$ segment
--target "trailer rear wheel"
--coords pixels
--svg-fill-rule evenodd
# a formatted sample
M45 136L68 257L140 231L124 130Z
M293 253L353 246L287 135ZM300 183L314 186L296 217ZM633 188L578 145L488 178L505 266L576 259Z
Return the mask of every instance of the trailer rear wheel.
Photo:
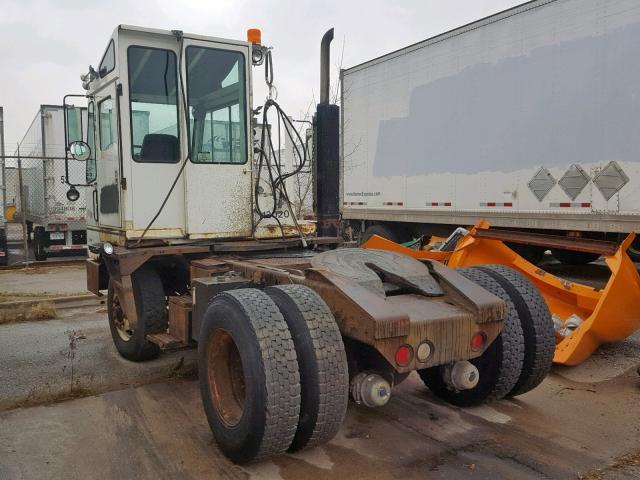
M364 243L372 237L373 235L377 235L386 239L392 241L396 243L400 243L405 241L401 238L403 234L393 227L381 224L374 224L368 226L362 236L361 243Z
M300 374L301 392L301 403L300 418L295 436L288 451L296 451L308 446L316 446L327 442L334 437L343 421L347 409L349 382L348 368L345 350L340 331L329 308L316 292L303 285L286 285L267 288L265 292L271 297L278 307L289 327L295 346Z
M110 329L115 346L121 356L132 361L142 361L156 358L160 352L159 347L146 339L146 335L150 333L162 333L166 331L168 324L165 296L161 280L155 269L150 265L143 265L132 274L133 291L138 319L136 329L131 326L122 307L120 298L112 280L109 281L107 304Z
M561 249L553 249L551 251L554 258L558 261L564 264L571 265L586 265L598 259L600 255L595 253L581 252L574 251Z
M524 341L520 318L510 296L501 285L486 272L476 267L458 269L458 272L500 298L507 303L507 316L503 323L502 331L481 356L470 361L479 370L479 382L473 389L457 391L444 380L445 366L438 366L417 371L427 387L438 397L452 404L463 407L477 405L490 401L501 399L510 393L519 379L523 364L524 356Z
M198 364L200 388L205 412L211 429L222 452L234 462L242 464L263 459L286 452L295 436L300 412L300 380L295 347L286 322L273 300L262 291L255 289L238 289L221 293L213 299L204 316L198 347Z
M34 256L35 260L40 261L45 261L47 258L47 254L46 250L47 244L47 234L43 226L37 226L34 230L34 237L33 246Z
M636 263L640 262L640 237L636 236L630 247L627 249L627 253L631 260ZM623 235L619 240L621 242L627 235Z
M0 256L0 265L5 266L9 264L9 259L8 242L7 238L6 231L0 228L0 250L5 254L2 256Z
M555 348L555 336L553 322L546 302L535 286L520 273L503 265L484 265L479 268L492 276L505 290L509 295L518 313L523 331L525 348L523 368L517 383L508 396L515 396L523 394L538 386L551 370Z
M538 265L544 258L546 250L544 247L540 247L529 245L520 244L512 243L507 243L506 245L515 252L526 260L535 265Z

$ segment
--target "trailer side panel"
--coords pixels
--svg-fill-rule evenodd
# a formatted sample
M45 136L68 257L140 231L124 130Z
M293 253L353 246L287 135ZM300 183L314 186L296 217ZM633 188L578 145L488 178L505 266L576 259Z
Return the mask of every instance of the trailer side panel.
M640 4L633 0L543 0L528 3L347 70L343 71L343 218L398 221L467 224L485 217L497 226L628 232L640 228L640 57L634 53L640 41Z

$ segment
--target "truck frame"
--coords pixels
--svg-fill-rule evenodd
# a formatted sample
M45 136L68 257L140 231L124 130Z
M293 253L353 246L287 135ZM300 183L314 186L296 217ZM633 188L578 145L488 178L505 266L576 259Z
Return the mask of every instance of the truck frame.
M500 228L602 240L619 241L640 228L640 159L637 127L640 114L636 100L640 63L632 52L640 33L640 6L632 0L534 0L342 71L342 152L344 163L341 208L344 219L350 221L354 239L376 233L403 242L424 234L446 236L458 226L471 226L483 219ZM568 263L587 263L599 255L552 248L555 258ZM530 260L539 260L545 248L519 245L514 248ZM637 239L628 252L636 261L640 261L640 244Z
M162 349L197 346L199 380L205 413L220 449L234 462L244 463L328 442L336 433L345 415L348 398L373 408L389 401L392 388L416 370L435 395L463 407L527 392L539 384L550 369L554 344L553 323L539 292L518 273L505 274L489 266L456 271L434 261L421 262L393 252L339 247L339 106L328 104L329 47L334 30L326 33L321 46L322 93L315 117L317 231L292 217L256 208L262 160L270 142L263 134L255 161L250 133L258 110L252 107L251 65L271 64L271 50L262 45L258 30L249 30L247 42L121 25L115 30L99 66L83 77L89 103L89 136L86 142L66 142L70 156L87 160L87 186L94 194L87 274L88 289L98 295L107 290L108 319L115 347L124 358L138 362L156 357ZM272 180L273 191L283 196L273 206L287 209L286 178L284 174ZM268 124L267 111L272 107L285 123L288 117L270 97L263 110L263 126ZM211 118L228 124L215 133ZM80 185L70 183L70 198Z

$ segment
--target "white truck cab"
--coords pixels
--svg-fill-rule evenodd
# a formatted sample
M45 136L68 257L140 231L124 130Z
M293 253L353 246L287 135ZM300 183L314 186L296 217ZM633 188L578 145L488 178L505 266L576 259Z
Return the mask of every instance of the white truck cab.
M87 141L91 151L86 164L86 184L92 191L87 197L88 245L104 242L125 246L151 241L169 243L210 239L230 239L276 237L282 234L273 218L257 223L253 206L253 179L252 90L251 85L252 43L170 31L120 25L114 31L97 68L82 76L88 99L89 123Z

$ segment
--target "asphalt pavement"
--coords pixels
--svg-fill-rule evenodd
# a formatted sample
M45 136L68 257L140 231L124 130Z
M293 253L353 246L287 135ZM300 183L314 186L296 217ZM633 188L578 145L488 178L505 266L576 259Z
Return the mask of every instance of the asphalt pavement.
M19 406L50 402L74 396L92 394L163 380L173 376L186 374L194 368L195 351L189 350L167 352L155 361L143 363L130 362L119 356L113 345L104 306L72 310L60 310L58 319L0 325L0 410Z
M500 479L577 478L587 480L640 479L640 343L640 333L626 340L602 346L588 361L577 367L557 367L537 389L519 397L469 409L453 408L434 397L414 373L394 390L389 404L377 410L350 404L346 420L336 438L322 447L284 456L256 465L241 468L228 462L218 450L202 410L197 382L194 378L195 350L166 352L151 362L133 363L119 357L111 340L104 305L60 310L56 320L0 325L0 480L55 478L223 479L240 478L281 479L390 479ZM596 284L606 282L606 267L595 265L568 273L564 276Z

